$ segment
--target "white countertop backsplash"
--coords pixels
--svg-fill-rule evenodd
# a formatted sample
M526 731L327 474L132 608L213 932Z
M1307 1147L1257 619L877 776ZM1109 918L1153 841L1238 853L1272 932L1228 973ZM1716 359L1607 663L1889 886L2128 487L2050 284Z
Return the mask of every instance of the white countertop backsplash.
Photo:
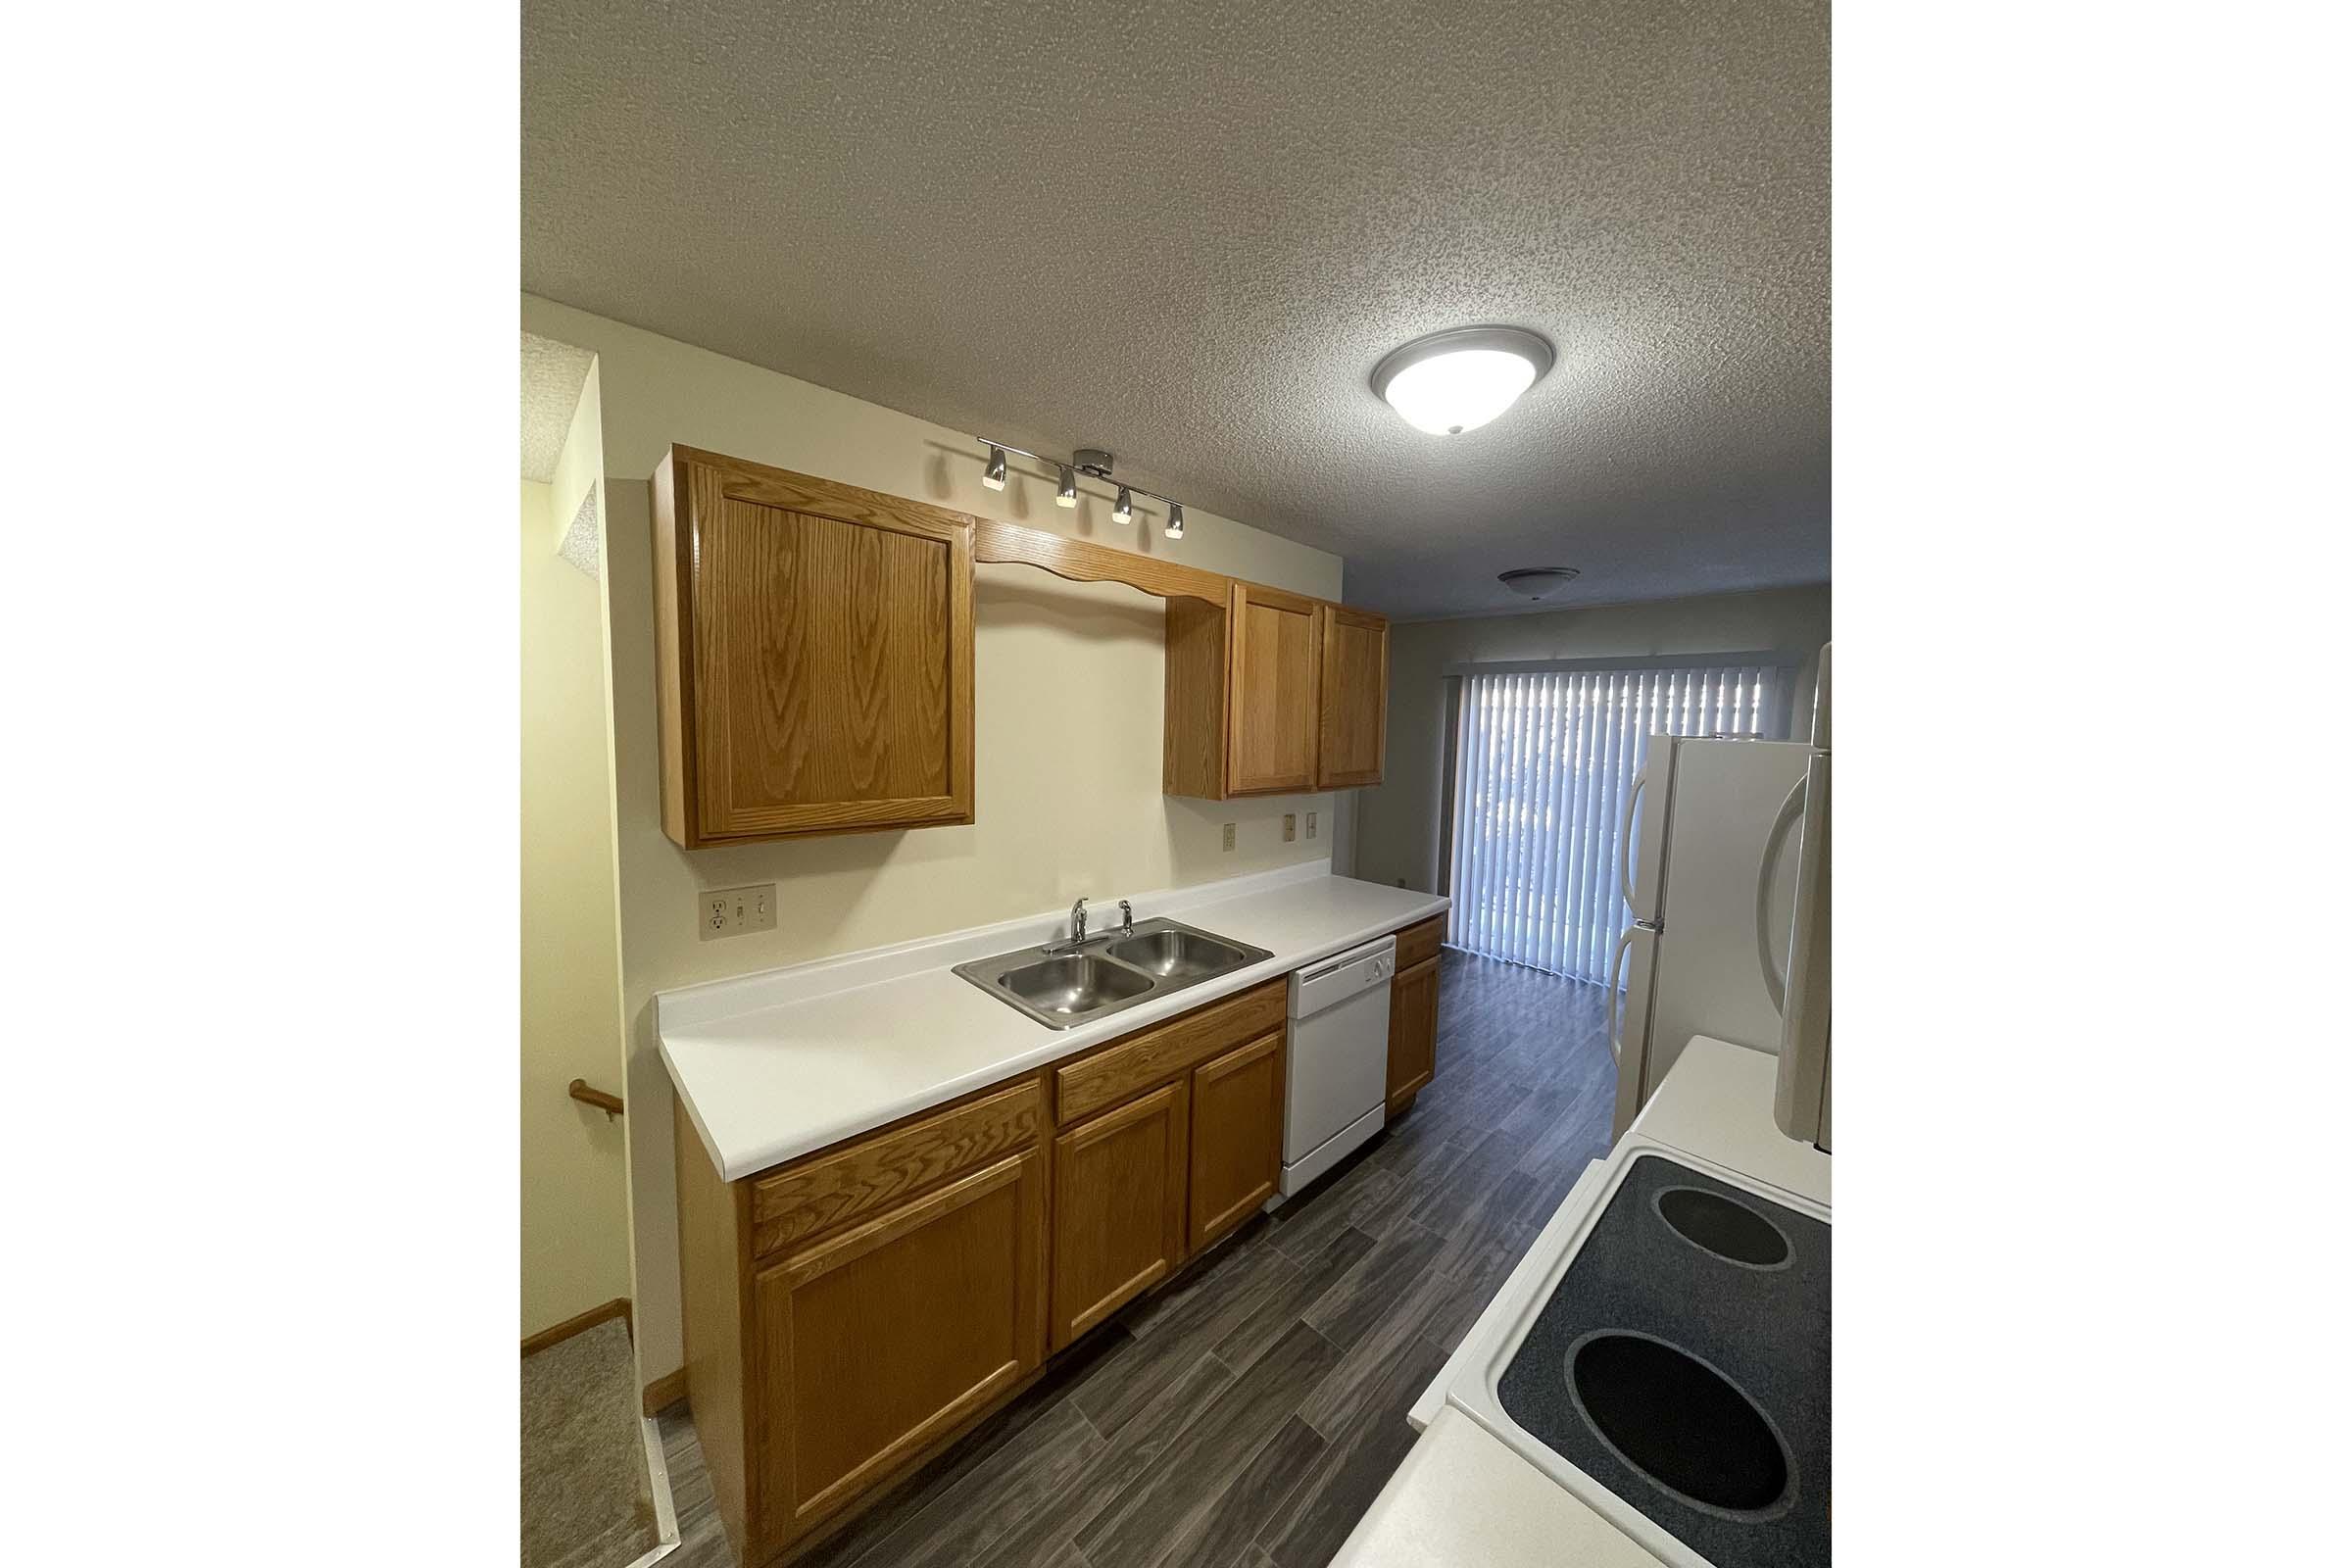
M655 1024L666 1068L714 1166L731 1181L1214 1001L1447 909L1449 898L1333 876L1327 859L1131 899L1138 921L1164 915L1271 952L1272 957L1075 1028L1050 1030L952 972L956 963L1055 939L1063 934L1066 910L658 994ZM1120 895L1089 902L1100 928Z

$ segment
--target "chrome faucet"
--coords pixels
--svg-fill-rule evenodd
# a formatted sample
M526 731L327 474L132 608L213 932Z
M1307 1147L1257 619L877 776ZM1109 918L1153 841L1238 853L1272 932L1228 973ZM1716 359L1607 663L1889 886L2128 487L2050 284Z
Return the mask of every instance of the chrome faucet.
M1081 952L1088 941L1087 929L1088 919L1086 908L1087 900L1083 896L1073 904L1070 913L1069 937L1065 941L1050 944L1042 950L1049 956L1064 956Z
M1117 902L1121 916L1120 935L1129 939L1133 936L1134 924L1132 906L1129 900L1122 899Z

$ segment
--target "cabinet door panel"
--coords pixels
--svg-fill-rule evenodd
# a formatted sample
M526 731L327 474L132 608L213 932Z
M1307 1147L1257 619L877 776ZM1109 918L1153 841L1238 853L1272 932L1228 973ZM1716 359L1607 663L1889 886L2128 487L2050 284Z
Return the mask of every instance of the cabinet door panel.
M1314 601L1236 582L1232 599L1232 674L1229 704L1229 788L1235 794L1310 790L1314 787L1319 689L1320 605Z
M966 822L971 816L971 519L935 507L685 448L674 448L656 478L657 685L661 698L664 830L685 847L798 834Z
M1396 1113L1434 1078L1436 1038L1438 1030L1438 959L1431 958L1398 972L1392 986L1387 1086L1389 1111Z
M1044 1157L1031 1149L767 1269L756 1279L757 1359L765 1396L762 1497L766 1539L772 1545L790 1540L883 1478L1035 1368L1044 1357Z
M1285 1080L1285 1034L1277 1030L1200 1066L1193 1074L1188 1243L1196 1252L1248 1219L1275 1193L1281 1170Z
M1388 664L1388 625L1385 618L1338 606L1324 606L1321 626L1321 690L1317 759L1318 787L1326 789L1379 784L1383 776Z
M1075 1340L1129 1300L1174 1273L1184 1256L1188 1085L1181 1079L1072 1128L1056 1139L1054 1152L1053 1348L1057 1349Z

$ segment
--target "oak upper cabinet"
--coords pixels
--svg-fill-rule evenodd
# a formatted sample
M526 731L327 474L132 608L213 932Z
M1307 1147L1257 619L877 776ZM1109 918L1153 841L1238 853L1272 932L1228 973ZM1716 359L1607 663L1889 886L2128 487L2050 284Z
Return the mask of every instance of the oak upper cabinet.
M1170 599L1167 609L1163 790L1170 794L1215 799L1347 787L1380 782L1387 700L1387 624L1383 617L1236 580L1220 606L1185 596Z
M1228 715L1228 787L1231 794L1300 792L1315 787L1321 603L1237 581L1230 592L1232 701Z
M1052 1349L1064 1348L1140 1294L1175 1273L1185 1255L1189 1086L1181 1078L1096 1116L1060 1134L1054 1144Z
M968 823L973 820L972 519L941 508L683 447L673 447L654 476L654 565L663 828L686 849L799 835Z
M1277 1030L1200 1065L1192 1072L1188 1247L1196 1253L1240 1225L1275 1195L1281 1169L1285 1085L1285 1034Z
M1383 775L1388 676L1388 623L1385 617L1328 603L1320 609L1320 686L1317 788L1330 789L1379 784Z
M753 1293L764 1440L760 1446L762 1538L771 1546L795 1539L979 1412L1041 1364L1045 1353L1042 1284L1046 1196L1044 1152L1035 1148L998 1160L835 1238L787 1257L758 1275Z

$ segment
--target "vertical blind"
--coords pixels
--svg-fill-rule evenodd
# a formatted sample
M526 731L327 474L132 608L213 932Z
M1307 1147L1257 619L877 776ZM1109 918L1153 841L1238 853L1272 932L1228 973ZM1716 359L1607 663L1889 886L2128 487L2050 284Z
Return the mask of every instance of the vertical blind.
M1625 805L1651 735L1762 735L1778 722L1783 670L1750 664L1716 667L1566 670L1465 675L1461 692L1451 865L1452 942L1477 953L1605 985L1614 945L1630 917L1617 882Z

